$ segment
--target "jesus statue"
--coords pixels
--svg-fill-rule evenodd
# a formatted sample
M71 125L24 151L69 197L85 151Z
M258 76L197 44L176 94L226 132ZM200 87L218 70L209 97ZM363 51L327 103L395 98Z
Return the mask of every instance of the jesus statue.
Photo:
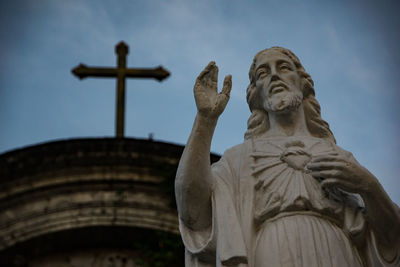
M247 89L247 100L251 113L244 142L227 150L219 161L210 166L210 146L216 124L228 101L232 84L230 75L225 78L221 92L217 90L218 69L215 62L210 62L197 78L193 89L198 112L195 119L193 128L178 167L175 185L181 235L186 248L185 263L187 267L198 266L305 267L324 266L337 267L384 266L400 266L400 209L391 200L375 176L357 162L353 155L338 146L328 124L321 117L319 104L315 98L314 83L294 53L287 49L279 47L273 47L256 53L249 72L250 83Z

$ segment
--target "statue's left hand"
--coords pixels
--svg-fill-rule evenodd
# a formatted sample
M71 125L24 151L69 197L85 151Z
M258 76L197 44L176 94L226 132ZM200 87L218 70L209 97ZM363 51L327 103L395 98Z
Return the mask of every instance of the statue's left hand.
M400 211L396 204L393 203L390 198L379 183L376 177L365 168L359 164L350 152L339 153L341 154L321 156L313 158L307 166L306 166L312 176L320 178L322 188L333 187L339 188L351 193L355 193L360 194L363 199L365 206L366 218L375 236L381 256L389 262L392 262L399 250L398 244L400 244Z
M369 193L374 187L377 180L374 175L370 173L367 169L360 165L350 152L347 152L343 155L329 155L314 157L307 166L307 168L312 176L322 179L321 186L326 187L334 186L353 193Z

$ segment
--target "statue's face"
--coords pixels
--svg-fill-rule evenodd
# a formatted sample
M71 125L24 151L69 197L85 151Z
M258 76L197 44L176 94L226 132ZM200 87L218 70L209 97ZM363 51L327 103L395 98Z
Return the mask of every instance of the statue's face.
M297 72L296 67L290 58L284 54L276 50L270 49L258 56L255 66L255 85L262 99L264 108L267 112L286 113L298 108L302 104L303 95L301 89L301 78Z

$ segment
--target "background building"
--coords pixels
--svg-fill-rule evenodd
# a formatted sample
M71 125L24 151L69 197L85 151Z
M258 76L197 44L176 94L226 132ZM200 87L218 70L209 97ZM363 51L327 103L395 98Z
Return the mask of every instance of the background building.
M125 266L183 266L184 252L178 229L177 215L174 196L174 178L183 146L150 140L126 138L101 138L97 139L75 139L44 143L5 153L0 156L0 266L66 266L70 267ZM218 160L218 156L212 154L212 161Z

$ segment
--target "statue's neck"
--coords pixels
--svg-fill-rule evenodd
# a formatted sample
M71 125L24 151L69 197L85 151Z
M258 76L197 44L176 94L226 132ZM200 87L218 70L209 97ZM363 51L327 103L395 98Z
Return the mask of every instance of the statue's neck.
M305 114L304 116L303 104L298 109L291 111L283 113L268 112L269 118L270 127L266 134L268 136L311 136L308 130L306 123Z

